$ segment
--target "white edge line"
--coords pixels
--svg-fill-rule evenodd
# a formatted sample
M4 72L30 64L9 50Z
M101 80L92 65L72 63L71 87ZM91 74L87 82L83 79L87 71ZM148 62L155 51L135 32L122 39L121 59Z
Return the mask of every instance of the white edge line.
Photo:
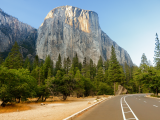
M128 97L126 96L125 95L124 100L125 102L134 116L136 119L137 120L139 120L132 110L128 104L125 99L125 97Z
M62 120L68 120L73 117L86 110L91 107L92 107L97 104L105 100L108 100L106 98L102 100L101 100L98 102L82 110L74 114L73 114L70 116ZM111 98L111 97L110 96L110 98Z
M122 102L123 97L122 97L120 102L122 111L123 119L126 120L123 109Z

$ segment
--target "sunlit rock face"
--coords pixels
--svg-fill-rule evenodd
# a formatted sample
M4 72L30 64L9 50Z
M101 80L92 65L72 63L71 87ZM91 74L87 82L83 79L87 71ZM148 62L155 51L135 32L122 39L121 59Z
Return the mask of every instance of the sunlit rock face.
M38 31L38 36L36 46L36 51L38 55L41 59L45 59L46 55L50 55L52 59L55 63L57 59L60 52L62 59L62 60L68 56L72 59L77 52L79 59L80 62L84 61L83 60L85 56L89 62L91 58L96 65L99 59L99 56L102 56L103 60L106 60L110 58L111 52L111 46L113 45L115 48L117 56L118 61L123 65L126 61L129 65L133 65L132 61L130 57L126 51L120 47L105 34L101 29L99 25L98 14L92 11L87 10L83 10L72 6L61 6L63 7L58 7L50 11L39 28Z
M21 22L16 18L9 15L0 9L0 52L3 52L9 49L9 47L10 49L16 40L18 43L26 39L26 37L35 31L36 30L32 27L26 24Z

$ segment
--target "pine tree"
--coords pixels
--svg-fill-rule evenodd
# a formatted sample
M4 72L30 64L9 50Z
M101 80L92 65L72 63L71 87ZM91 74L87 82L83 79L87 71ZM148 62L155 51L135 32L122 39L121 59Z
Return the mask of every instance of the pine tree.
M23 60L22 55L20 52L20 47L19 47L17 42L16 41L11 50L11 51L6 59L5 58L4 66L9 68L10 69L17 69L22 68L23 64Z
M84 91L84 80L83 82L82 77L79 70L77 70L74 78L76 82L75 89L76 87L77 97L78 98L83 95Z
M27 68L30 72L31 70L31 62L28 57L25 59L25 61L23 66L26 70Z
M156 41L155 45L154 58L154 64L156 65L157 69L160 69L160 45L158 35L156 32L156 36L155 41Z
M67 59L67 63L66 67L67 75L71 66L71 61L69 57Z
M3 62L3 60L0 53L0 66Z
M72 65L74 73L75 75L76 73L76 68L79 68L79 62L77 52L76 54L72 61Z
M141 68L142 69L142 73L145 72L147 72L148 64L147 58L143 52L141 59L140 69Z
M104 76L104 72L102 67L99 67L98 72L96 77L99 82L105 82Z
M38 66L39 68L39 59L38 55L36 55L33 63L33 69L34 69Z
M53 62L50 57L49 55L48 55L45 60L43 67L44 75L45 79L47 79L49 68L51 71L51 76L53 73Z
M145 53L143 53L141 59L141 65L144 64L148 65L147 57L146 57Z
M126 84L126 79L125 74L123 68L123 66L120 66L121 76L121 83L124 87L125 82Z
M81 62L80 62L78 67L80 71L82 70L82 66Z
M96 65L93 64L93 60L91 58L90 60L90 66L89 64L90 70L90 80L93 81L95 76L96 76Z
M108 79L114 83L114 95L116 91L115 90L115 83L117 82L121 82L121 74L119 62L118 63L116 56L115 49L112 45L111 57L110 60L109 69L108 74L109 72Z
M103 67L103 61L101 55L98 61L97 68L98 69L100 68L98 67Z
M107 59L108 60L104 62L105 71L106 70L108 70L109 66L109 60Z
M127 63L125 62L124 68L125 72L125 81L122 83L125 85L127 85L130 79L130 69Z
M87 66L86 65L86 56L83 61L83 67Z
M64 56L63 65L63 67L66 75L67 73L67 60Z
M55 74L53 75L56 75L58 70L62 70L62 66L61 55L59 54L57 62L56 61Z

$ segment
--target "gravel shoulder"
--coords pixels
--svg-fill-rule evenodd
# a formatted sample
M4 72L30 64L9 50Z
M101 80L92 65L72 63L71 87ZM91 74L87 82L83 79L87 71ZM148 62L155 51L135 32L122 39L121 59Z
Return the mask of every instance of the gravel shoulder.
M35 105L28 105L32 107L32 109L30 110L24 111L20 111L9 113L1 113L0 115L0 119L3 120L45 120L61 120L83 109L90 106L90 105L94 104L95 97L91 97L93 98L81 98L73 100L70 100L69 102L49 103L45 105L41 106L41 104Z

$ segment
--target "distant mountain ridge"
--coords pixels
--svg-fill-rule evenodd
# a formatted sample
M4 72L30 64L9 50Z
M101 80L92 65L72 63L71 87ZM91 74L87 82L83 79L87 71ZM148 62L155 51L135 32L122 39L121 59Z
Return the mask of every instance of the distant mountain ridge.
M17 41L19 45L22 45L24 41L25 42L30 42L27 44L31 45L31 47L27 46L28 47L31 49L31 48L35 50L35 44L37 37L37 30L31 26L27 24L21 22L16 18L6 13L1 9L0 10L0 53L1 53L3 57L7 57L5 55L9 52L11 48L15 41ZM25 52L25 54L30 54L29 52L27 53L28 48L24 47L21 46L21 51L22 53ZM29 38L30 35L30 40L28 40ZM26 55L25 56L26 58Z

